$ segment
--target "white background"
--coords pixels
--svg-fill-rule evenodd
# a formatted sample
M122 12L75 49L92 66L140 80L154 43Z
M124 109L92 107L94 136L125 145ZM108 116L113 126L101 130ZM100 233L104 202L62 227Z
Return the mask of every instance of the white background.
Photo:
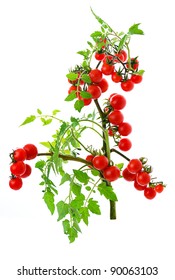
M174 67L175 63L173 39L174 33L174 16L173 1L152 1L151 5L146 1L103 1L37 1L4 1L0 1L0 90L1 102L0 119L1 123L0 148L0 275L3 280L10 279L38 279L32 276L24 277L17 276L17 269L23 265L28 268L39 266L46 268L53 268L58 267L67 268L73 265L78 268L99 268L108 270L112 266L159 266L159 276L144 276L144 279L174 279L174 274L175 229L174 225L175 203L174 178L174 146L175 138L173 133L174 127ZM102 216L91 217L89 227L83 227L83 232L74 244L69 244L66 236L63 235L61 223L56 223L57 215L51 216L42 199L41 188L37 185L40 181L40 175L37 170L33 170L33 176L25 180L24 187L18 192L12 191L8 186L9 174L9 153L17 147L21 147L27 143L32 143L43 149L38 143L49 140L57 126L43 127L38 123L19 128L22 121L31 114L35 114L37 108L42 109L44 113L48 113L57 108L62 110L60 117L68 119L73 114L72 105L63 101L67 93L68 84L65 75L70 67L81 61L81 57L75 53L87 47L86 42L93 31L98 30L99 26L90 11L90 6L117 31L125 31L134 23L140 23L146 35L133 37L131 48L133 56L139 55L140 67L146 70L143 83L137 86L133 92L123 93L128 101L125 111L125 118L133 125L133 132L131 136L133 147L128 153L131 158L145 156L149 158L149 162L154 168L154 175L167 184L167 189L152 201L147 200L128 183L117 182L113 185L118 195L117 212L118 217L116 221L110 221L108 203L100 198L102 212ZM98 279L135 279L135 276L111 276L109 272ZM53 276L37 277L41 279L57 279ZM112 87L116 92L121 93L119 86ZM68 277L59 276L59 279L68 279ZM82 279L92 279L92 277L84 277ZM77 279L76 275L71 277L71 279ZM35 160L31 163L34 168ZM113 92L109 91L106 96Z

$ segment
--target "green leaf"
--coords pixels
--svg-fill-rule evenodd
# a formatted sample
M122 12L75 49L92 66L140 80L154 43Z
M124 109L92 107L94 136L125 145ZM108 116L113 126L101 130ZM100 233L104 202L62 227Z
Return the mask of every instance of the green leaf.
M74 174L77 180L81 182L82 183L87 184L88 183L90 178L87 174L87 173L84 172L80 170L77 170L73 169Z
M70 119L73 125L73 127L77 127L75 126L79 125L79 122L77 118L73 117L70 118L72 119Z
M103 195L108 199L112 201L117 201L117 197L111 186L107 186L106 183L100 183L102 184L98 185L98 188L97 188L101 195Z
M82 207L80 210L81 214L81 218L86 225L88 226L88 217L90 216L89 211L87 207Z
M49 142L40 142L40 144L49 149L51 148L49 147L51 147Z
M83 98L88 99L92 98L92 96L89 92L85 91L81 91L80 94Z
M77 79L78 78L78 74L73 72L71 72L67 74L66 77L71 81L73 81Z
M63 221L62 222L64 233L65 234L67 235L69 232L70 228L70 224L69 220L66 219Z
M43 160L39 160L37 163L36 161L35 168L37 168L41 170L43 169L46 164L47 163Z
M70 181L71 179L70 175L67 173L65 173L62 177L60 184L61 185L65 183L66 181Z
M129 29L128 33L131 35L136 34L140 35L144 35L144 34L143 30L139 29L139 27L140 23L136 23L138 24L133 24Z
M76 208L78 209L82 207L84 203L85 197L83 194L81 194L77 196L76 197L73 201L72 199L70 206L71 204L71 207Z
M91 42L87 41L88 45L92 48L93 48L93 44Z
M52 111L52 115L54 116L57 115L58 112L59 114L60 110L56 109Z
M54 200L54 195L50 190L48 187L44 194L43 198L46 204L52 215L53 215L55 209Z
M70 243L74 242L75 240L78 236L78 234L76 230L74 229L76 228L71 227L69 230L68 236Z
M90 198L88 202L88 209L93 213L99 215L101 214L100 208L98 204L98 201L96 201L91 198Z
M51 117L50 119L43 118L40 118L41 122L42 120L43 126L48 125L52 122L52 121Z
M71 93L67 95L67 98L66 96L65 101L71 101L75 99L77 97L76 92L74 89L72 92L71 90Z
M81 79L86 83L91 83L92 82L89 75L87 74L82 74Z
M76 53L79 54L83 56L84 56L85 59L88 59L91 52L89 51L91 50L85 49L87 50L79 51Z
M98 170L94 169L92 169L91 172L93 176L99 176L100 174L100 172Z
M87 191L91 191L91 187L90 186L86 186L85 188Z
M111 32L113 32L113 30L105 21L95 14L95 13L92 9L91 7L91 11L92 13L100 24L105 28L109 28L107 29Z
M99 37L101 38L103 34L102 33L101 31L96 31L94 32L90 35L92 38Z
M39 109L37 109L37 113L41 115L42 113L43 112Z
M119 163L114 165L117 166L121 171L123 169L124 163Z
M73 226L77 231L81 233L81 230L77 221L75 220L74 219Z
M58 215L58 220L56 221L60 221L62 219L68 214L69 210L69 205L63 201L59 201L56 206L57 207Z
M142 76L144 74L145 70L139 70L133 74L141 75Z
M125 44L125 43L129 37L128 34L125 34L122 38L119 43L118 50L119 51L122 49Z
M60 127L60 129L58 133L58 137L63 135L68 127L70 125L65 122L64 121Z
M84 102L81 100L77 100L74 105L74 108L79 112L81 112L81 110L84 106Z
M28 117L27 117L24 121L20 126L28 124L34 121L35 121L36 117L37 116L32 115Z
M70 184L72 192L77 196L79 196L81 192L81 187L83 187L79 184L73 182L72 184L71 182L71 186Z

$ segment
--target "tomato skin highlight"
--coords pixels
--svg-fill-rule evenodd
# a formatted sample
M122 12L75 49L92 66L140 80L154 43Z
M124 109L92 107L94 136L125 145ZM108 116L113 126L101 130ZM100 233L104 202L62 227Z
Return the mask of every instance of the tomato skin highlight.
M9 187L14 190L18 190L21 189L21 188L23 184L22 179L18 177L14 177L16 178L11 178L9 182Z
M104 169L103 173L103 177L110 182L112 182L116 180L120 177L120 169L118 167L114 166L110 166L108 167L105 169Z
M38 151L36 146L32 144L27 144L22 148L26 151L27 157L26 159L29 160L36 158L37 154L38 156Z
M17 149L13 152L13 157L15 161L22 161L26 160L27 155L25 150L21 148Z
M95 169L96 168L98 170L103 170L108 166L109 162L107 157L102 155L98 155L96 156L92 159L92 163Z
M20 174L20 178L25 178L31 175L32 169L30 165L26 164L26 168L25 172L21 175Z

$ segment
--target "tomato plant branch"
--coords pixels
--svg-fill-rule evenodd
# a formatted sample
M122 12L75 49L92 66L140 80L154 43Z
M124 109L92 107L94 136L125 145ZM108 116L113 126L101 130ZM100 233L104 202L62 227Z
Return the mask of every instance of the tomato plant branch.
M114 152L118 154L124 158L128 161L130 161L130 158L129 158L122 153L113 148L110 150L111 153Z

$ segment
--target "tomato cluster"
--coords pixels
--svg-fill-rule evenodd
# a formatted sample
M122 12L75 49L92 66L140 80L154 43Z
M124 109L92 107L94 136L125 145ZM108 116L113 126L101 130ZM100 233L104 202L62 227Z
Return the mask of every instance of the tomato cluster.
M121 111L126 105L126 101L125 97L119 94L115 93L111 94L107 103L107 105L104 110L105 110L107 117L107 118L109 125L108 132L109 136L113 136L116 144L117 144L120 150L124 151L128 151L132 147L132 143L131 142L126 136L128 136L132 131L132 127L128 122L124 122L124 116L122 112ZM124 137L124 138L121 137L125 136Z
M102 172L102 175L107 181L112 182L116 180L120 177L120 170L117 166L111 165L110 166L109 161L107 157L103 155L94 155L96 156L91 155L87 155L86 160L90 162L94 168Z
M165 186L161 183L160 182L156 183L151 182L151 179L150 174L152 170L153 169L149 166L145 165L146 162L141 159L131 159L128 164L126 168L123 170L122 175L125 180L134 182L134 187L139 191L144 191L144 195L147 199L151 199L155 198L156 194L157 193L161 193L164 189Z
M19 148L13 151L14 152L10 154L10 156L12 160L12 164L10 165L11 177L9 183L10 188L14 190L18 190L22 187L23 183L22 179L27 177L31 175L32 170L31 166L29 164L25 163L25 160L29 160L33 159L38 155L38 151L35 145L31 144L26 144L23 148Z

